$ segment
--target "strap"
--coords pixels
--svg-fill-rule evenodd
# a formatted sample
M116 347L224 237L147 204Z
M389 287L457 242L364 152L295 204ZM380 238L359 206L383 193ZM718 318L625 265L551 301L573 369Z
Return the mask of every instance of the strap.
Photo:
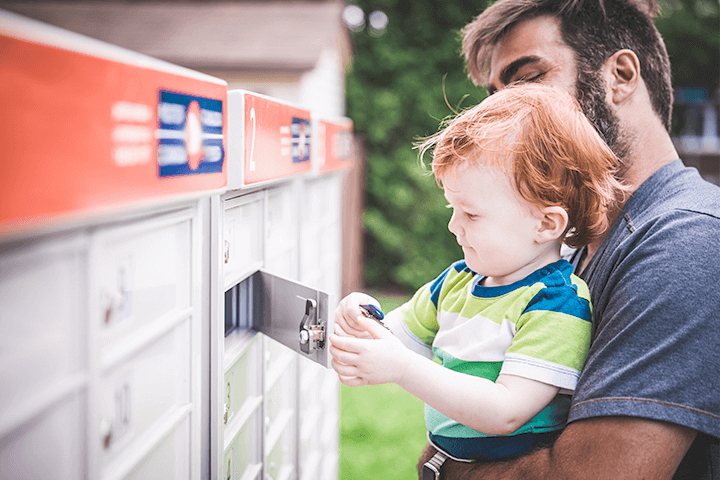
M448 456L443 453L438 451L430 460L423 465L423 476L422 480L440 480L440 472L441 468Z

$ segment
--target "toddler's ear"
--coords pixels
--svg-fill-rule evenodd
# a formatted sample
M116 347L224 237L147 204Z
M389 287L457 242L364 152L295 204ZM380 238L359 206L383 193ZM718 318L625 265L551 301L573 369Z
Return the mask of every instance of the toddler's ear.
M568 224L568 215L565 209L559 206L544 207L540 209L540 215L538 228L535 237L536 242L541 243L563 238L565 234Z

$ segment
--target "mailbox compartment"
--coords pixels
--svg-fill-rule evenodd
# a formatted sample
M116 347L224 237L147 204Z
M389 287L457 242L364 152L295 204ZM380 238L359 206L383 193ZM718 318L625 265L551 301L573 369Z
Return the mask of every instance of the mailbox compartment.
M157 426L165 416L190 403L190 368L191 359L189 347L190 333L189 321L185 321L155 342L135 353L132 358L105 373L100 380L99 411L104 430L101 434L100 441L103 447L102 465L106 465L129 445Z
M289 480L295 477L296 472L295 467L295 443L293 435L293 431L287 430L282 433L277 439L271 449L266 455L265 462L265 478L268 480Z
M341 189L341 178L334 176L317 178L305 183L305 193L307 208L300 209L300 219L302 227L300 233L300 281L329 292L339 293L341 288L340 270L336 267L341 264L341 232L342 228L340 207Z
M86 347L88 339L84 324L87 314L87 305L85 297L87 263L86 238L83 234L56 238L0 252L0 378L0 424L6 424L1 419L19 417L13 412L19 408L25 410L31 404L30 397L39 396L43 398L38 407L46 404L46 400L57 396L57 388L52 387L59 382L65 382L83 372L87 363ZM6 433L0 428L0 438Z
M261 430L261 411L257 409L242 423L229 440L225 442L225 448L223 456L222 475L222 480L241 480L256 479L262 469L262 444L258 434Z
M191 428L189 416L184 416L168 435L163 437L147 455L127 474L120 473L104 476L104 480L118 479L135 480L158 479L186 480L191 478L190 432Z
M339 459L339 423L337 415L327 415L328 411L337 412L339 408L339 382L334 371L325 369L302 357L299 362L299 405L298 409L299 421L299 457L306 460L300 464L300 480L336 478Z
M297 278L298 258L298 229L299 219L297 213L303 206L297 205L298 191L297 185L293 183L289 183L267 190L267 208L265 240L266 244L264 269L275 274L290 278Z
M225 358L228 365L224 374L223 418L223 423L226 434L234 422L242 422L260 405L262 397L262 374L263 370L262 355L262 342L257 335L247 344L239 344L233 349L227 352ZM226 435L225 442L229 441Z
M91 475L103 479L150 478L196 479L200 473L201 409L201 289L202 217L198 203L95 229L90 236L90 295L91 373L94 404L89 413L90 440L94 453L89 462Z
M101 327L98 338L101 349L138 335L146 335L148 326L164 317L176 317L186 315L193 304L192 291L192 211L186 210L172 214L97 232L94 263L97 282L96 297L99 305L96 320Z
M14 430L0 440L0 471L4 480L44 479L73 480L85 477L84 455L86 444L84 412L87 408L86 397L82 391L63 398L46 411L39 414L23 427Z
M225 291L239 282L245 275L257 269L263 263L264 211L264 194L256 194L227 199L223 203L223 233L221 249L221 259L224 278L224 285Z
M267 362L270 368L266 371L265 402L266 446L268 451L273 448L278 437L287 431L295 432L295 413L297 397L297 355L279 344L278 347L288 352L273 361ZM270 339L265 338L266 344L277 343ZM267 354L271 352L266 350Z

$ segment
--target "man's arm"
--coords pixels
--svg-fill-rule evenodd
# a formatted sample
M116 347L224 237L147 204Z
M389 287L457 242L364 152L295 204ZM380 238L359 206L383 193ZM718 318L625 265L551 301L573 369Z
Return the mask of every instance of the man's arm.
M683 426L647 419L627 417L603 417L599 418L578 420L568 425L553 446L512 460L489 463L463 463L447 460L442 469L445 479L451 480L522 479L563 479L574 480L581 479L634 480L643 479L654 480L671 479L674 473L696 436L696 431ZM418 466L422 470L422 465L427 459L427 448Z

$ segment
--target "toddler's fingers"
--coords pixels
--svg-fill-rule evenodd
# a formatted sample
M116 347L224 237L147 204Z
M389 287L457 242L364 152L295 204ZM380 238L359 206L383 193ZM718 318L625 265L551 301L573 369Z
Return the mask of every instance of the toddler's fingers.
M339 375L338 377L341 383L347 386L351 387L362 386L368 384L362 378L358 377L347 377L341 376Z

